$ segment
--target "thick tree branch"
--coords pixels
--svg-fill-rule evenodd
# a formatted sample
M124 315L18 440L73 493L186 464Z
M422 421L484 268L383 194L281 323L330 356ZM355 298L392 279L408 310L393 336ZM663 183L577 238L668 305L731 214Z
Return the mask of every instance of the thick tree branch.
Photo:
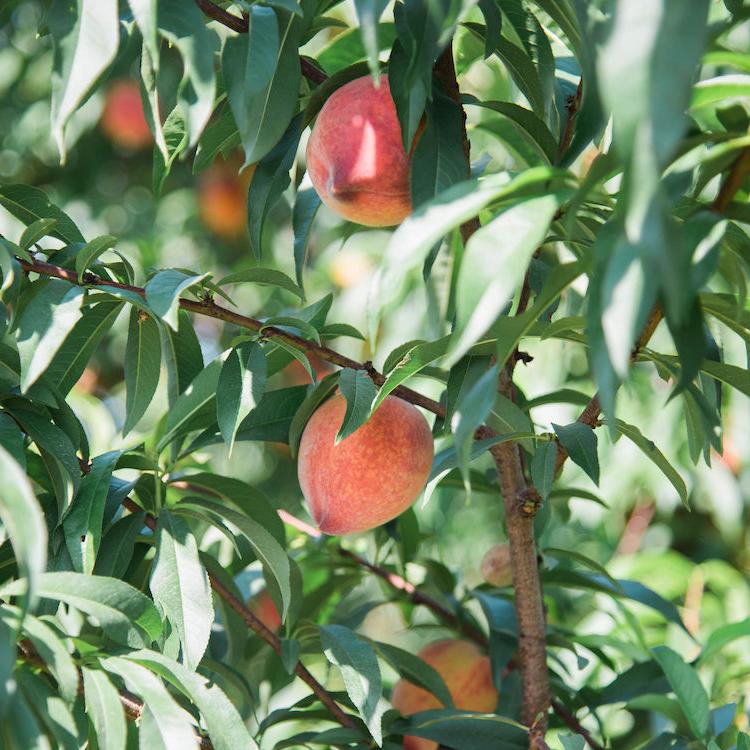
M239 33L247 33L249 28L248 17L240 17L230 13L209 0L195 0L196 6L207 16L228 28ZM300 55L300 65L303 76L313 83L319 84L328 79L328 76L307 58Z
M277 654L281 654L281 643L277 636L258 619L243 602L238 599L214 576L209 571L208 575L211 586L218 596L228 604L254 632L258 634ZM348 728L357 729L357 723L341 709L331 696L302 663L298 662L294 670L296 675L309 686L311 690L339 724ZM141 507L128 497L123 502L123 506L133 513L143 512ZM145 523L152 530L156 530L156 518L150 514L146 514Z

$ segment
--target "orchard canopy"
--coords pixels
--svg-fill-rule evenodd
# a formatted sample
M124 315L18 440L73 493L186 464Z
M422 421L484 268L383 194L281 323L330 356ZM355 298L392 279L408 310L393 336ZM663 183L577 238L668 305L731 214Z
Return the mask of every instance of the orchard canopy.
M750 201L750 0L3 0L0 4L0 750L265 750L333 748L349 750L750 750Z

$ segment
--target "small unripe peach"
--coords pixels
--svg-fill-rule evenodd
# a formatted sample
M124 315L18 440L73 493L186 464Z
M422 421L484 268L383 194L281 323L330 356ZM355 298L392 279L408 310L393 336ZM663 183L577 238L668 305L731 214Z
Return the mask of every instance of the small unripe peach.
M490 584L497 587L506 587L512 585L512 577L510 557L510 546L506 543L501 543L490 548L485 554L481 564L481 573L485 581Z
M153 139L145 117L139 87L135 81L129 80L115 82L108 90L100 123L102 129L112 143L128 150L136 150L150 146Z
M433 446L430 428L421 413L411 404L389 395L365 424L336 445L335 439L344 418L347 404L344 395L336 394L318 408L307 423L299 445L298 474L300 484L311 514L321 531L333 535L347 534L371 529L396 517L412 504L423 488L431 469Z
M275 633L280 629L282 622L281 617L274 601L267 589L263 589L249 599L248 603L248 607L253 614L270 630Z
M247 193L256 165L252 165L239 174L232 163L215 163L201 175L198 187L198 197L200 216L205 226L215 234L228 240L237 239L244 232L247 225Z
M489 658L472 642L451 639L434 642L416 654L439 673L450 693L456 709L488 713L495 710L498 699L498 693L493 683ZM391 700L393 707L406 716L420 712L443 707L440 701L430 693L403 679L394 686ZM434 750L439 746L434 741L407 735L404 739L404 750Z
M370 226L390 226L400 223L411 211L409 159L403 146L401 131L386 75L381 75L379 87L375 86L370 75L356 79L341 87L328 98L318 115L307 145L307 169L313 184L324 204L348 220Z

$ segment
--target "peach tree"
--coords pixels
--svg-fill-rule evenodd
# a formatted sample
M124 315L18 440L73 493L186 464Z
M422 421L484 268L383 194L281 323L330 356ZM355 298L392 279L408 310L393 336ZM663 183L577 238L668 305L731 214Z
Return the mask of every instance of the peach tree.
M696 748L748 750L750 600L747 557L750 219L750 4L745 0L456 0L235 0L8 0L0 10L0 655L0 747L14 749L438 748Z

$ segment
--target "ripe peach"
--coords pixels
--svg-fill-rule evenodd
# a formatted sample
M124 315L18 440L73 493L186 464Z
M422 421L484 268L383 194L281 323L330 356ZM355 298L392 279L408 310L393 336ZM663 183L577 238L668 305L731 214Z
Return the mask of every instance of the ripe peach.
M298 478L311 514L322 532L333 535L347 534L371 529L399 515L414 501L422 489L431 469L433 446L430 428L421 413L411 404L389 395L365 424L337 445L333 443L346 413L346 398L337 393L317 409L305 427L299 447Z
M307 145L307 168L316 191L327 206L348 220L370 226L389 226L400 223L411 211L409 159L403 147L401 131L386 75L381 75L380 87L375 87L370 76L355 79L341 87L328 98L318 115Z
M420 651L417 655L436 670L442 677L450 693L456 708L467 711L494 712L498 699L498 693L493 683L489 660L474 643L462 640L447 639L430 644ZM392 694L392 705L403 714L407 715L443 707L439 700L429 692L403 679L395 685ZM435 750L438 743L414 736L405 736L403 750Z
M238 175L235 163L231 161L224 163L216 162L200 176L198 188L198 197L200 216L205 226L216 235L228 240L234 240L241 236L247 225L247 191L255 169L255 165L250 166Z
M108 90L100 123L102 129L111 142L120 147L130 150L137 150L150 146L153 139L145 117L140 92L139 85L133 80L122 80L113 84Z
M510 557L510 547L506 542L492 547L485 554L481 564L481 572L485 581L497 587L506 587L512 585L512 579Z
M248 603L248 607L253 614L270 630L275 633L280 629L282 622L281 617L274 601L267 589L263 589L249 599Z
M310 375L302 364L296 358L283 369L284 378L288 385L292 386L301 385L308 385L310 382ZM309 353L307 357L309 361L317 382L333 371L334 367L329 363Z

